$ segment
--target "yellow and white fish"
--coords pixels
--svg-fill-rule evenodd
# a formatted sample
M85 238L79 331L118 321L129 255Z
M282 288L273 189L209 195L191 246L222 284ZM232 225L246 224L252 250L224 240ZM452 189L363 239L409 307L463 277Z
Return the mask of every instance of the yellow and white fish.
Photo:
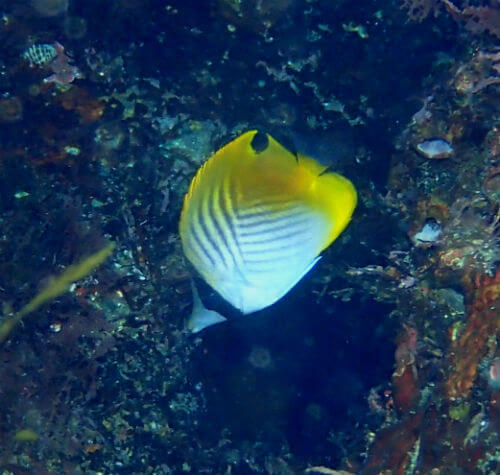
M253 130L244 133L211 156L197 172L185 197L180 220L180 235L185 255L204 280L229 303L244 314L255 312L271 305L284 296L319 260L319 254L334 241L349 223L357 202L357 194L352 182L340 175L332 172L310 157L291 153L269 135ZM226 319L214 311L204 309L195 289L193 312L188 326L194 332Z

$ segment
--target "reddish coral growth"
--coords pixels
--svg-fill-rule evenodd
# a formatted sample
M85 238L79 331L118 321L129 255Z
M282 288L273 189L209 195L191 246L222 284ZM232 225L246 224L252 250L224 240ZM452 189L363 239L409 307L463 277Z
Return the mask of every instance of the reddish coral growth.
M417 399L418 393L416 374L416 370L414 365L407 365L401 374L393 374L394 398L397 407L401 412L407 411L412 407Z
M417 329L404 323L402 332L398 337L395 355L396 370L392 376L394 400L396 407L405 417L400 423L379 433L370 454L368 462L362 473L379 473L384 470L390 470L394 474L405 474L410 460L411 453L415 448L420 435L420 429L422 417L421 413L415 414L409 413L410 409L414 408L418 400L416 354L418 335Z
M404 412L408 410L413 406L417 399L418 393L417 382L416 349L418 334L415 328L405 325L403 334L399 337L398 345L395 353L396 369L393 375L392 380L394 388L394 399L397 407L400 411Z
M64 47L59 43L56 42L54 45L57 55L53 61L49 65L53 73L52 75L44 79L44 83L55 83L60 85L64 85L72 83L76 79L81 77L81 73L77 67L71 64L71 58L66 55Z
M410 454L419 436L419 430L422 419L422 414L415 414L393 427L387 429L381 432L370 453L369 458L369 462L361 473L363 474L374 473L379 473L383 470L391 470L391 474L404 474L410 460Z
M468 293L468 323L463 333L450 344L448 359L451 369L447 381L442 386L428 383L434 371L429 372L424 363L425 358L418 355L418 350L423 354L423 342L419 344L416 329L410 325L406 325L398 340L395 356L396 369L393 375L393 389L394 401L402 419L391 427L379 432L369 455L367 464L361 472L365 474L380 473L409 473L416 470L420 473L433 473L448 467L460 467L467 473L476 473L479 462L495 449L490 442L490 434L496 434L500 425L500 393L496 390L491 392L489 410L491 425L483 426L484 412L472 402L449 403L441 399L442 393L450 401L467 397L476 378L479 363L486 354L495 354L493 350L500 336L500 320L497 315L500 302L500 269L494 277L479 277L464 283ZM425 386L428 398L420 398L420 390ZM464 410L463 414L452 412L458 406ZM420 362L417 380L417 356Z
M494 277L477 277L473 284L475 288L472 295L467 326L463 333L451 343L449 353L451 371L446 384L446 394L449 400L467 397L475 381L478 370L478 365L486 353L489 340L496 335L496 339L500 337L500 320L498 316L498 309L500 305L500 269Z
M367 465L360 473L366 474L441 473L447 473L448 467L460 467L462 473L478 473L478 463L488 449L488 445L483 442L488 439L488 434L484 432L482 440L478 439L478 433L474 433L474 419L465 418L458 421L446 416L444 412L449 408L445 405L430 403L426 409L416 414L410 414L400 422L378 434L376 441L369 454ZM483 420L476 417L477 422Z

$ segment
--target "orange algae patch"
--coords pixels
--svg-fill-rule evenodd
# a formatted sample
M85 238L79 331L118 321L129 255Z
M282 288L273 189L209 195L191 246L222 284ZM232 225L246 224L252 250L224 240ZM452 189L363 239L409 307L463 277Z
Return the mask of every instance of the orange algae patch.
M449 350L449 358L451 370L446 385L446 395L449 400L468 397L476 379L478 371L478 365L489 349L488 345L500 338L500 319L499 315L500 303L500 269L493 277L477 277L473 283L474 290L472 296L466 328L461 335L452 341Z
M102 449L102 444L96 443L93 444L85 445L84 448L85 453L90 454L94 453Z
M81 123L88 124L97 121L102 117L105 108L105 104L96 98L91 97L90 93L85 89L74 85L71 89L62 93L59 100L61 105L65 110L74 111L80 116Z

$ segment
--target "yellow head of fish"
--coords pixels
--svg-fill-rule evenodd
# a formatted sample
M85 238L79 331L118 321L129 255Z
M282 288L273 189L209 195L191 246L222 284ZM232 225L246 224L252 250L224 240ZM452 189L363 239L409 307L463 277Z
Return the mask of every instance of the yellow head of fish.
M349 223L357 202L357 193L352 183L341 175L325 170L325 166L310 157L291 153L269 135L254 130L244 133L211 156L197 172L185 197L180 222L180 235L185 255L205 281L227 301L246 315L271 305L287 293L318 261L320 253L333 242Z

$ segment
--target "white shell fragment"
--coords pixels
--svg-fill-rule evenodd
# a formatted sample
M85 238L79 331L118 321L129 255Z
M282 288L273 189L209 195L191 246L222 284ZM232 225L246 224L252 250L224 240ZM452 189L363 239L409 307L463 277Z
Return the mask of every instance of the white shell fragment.
M419 153L427 158L432 159L441 159L448 158L452 155L454 150L452 146L449 142L444 139L440 138L436 138L432 139L428 139L421 142L416 145L416 149Z
M421 230L414 235L412 239L415 245L428 245L433 244L438 242L442 234L442 229L440 225L436 221L432 220L428 220L424 225Z

